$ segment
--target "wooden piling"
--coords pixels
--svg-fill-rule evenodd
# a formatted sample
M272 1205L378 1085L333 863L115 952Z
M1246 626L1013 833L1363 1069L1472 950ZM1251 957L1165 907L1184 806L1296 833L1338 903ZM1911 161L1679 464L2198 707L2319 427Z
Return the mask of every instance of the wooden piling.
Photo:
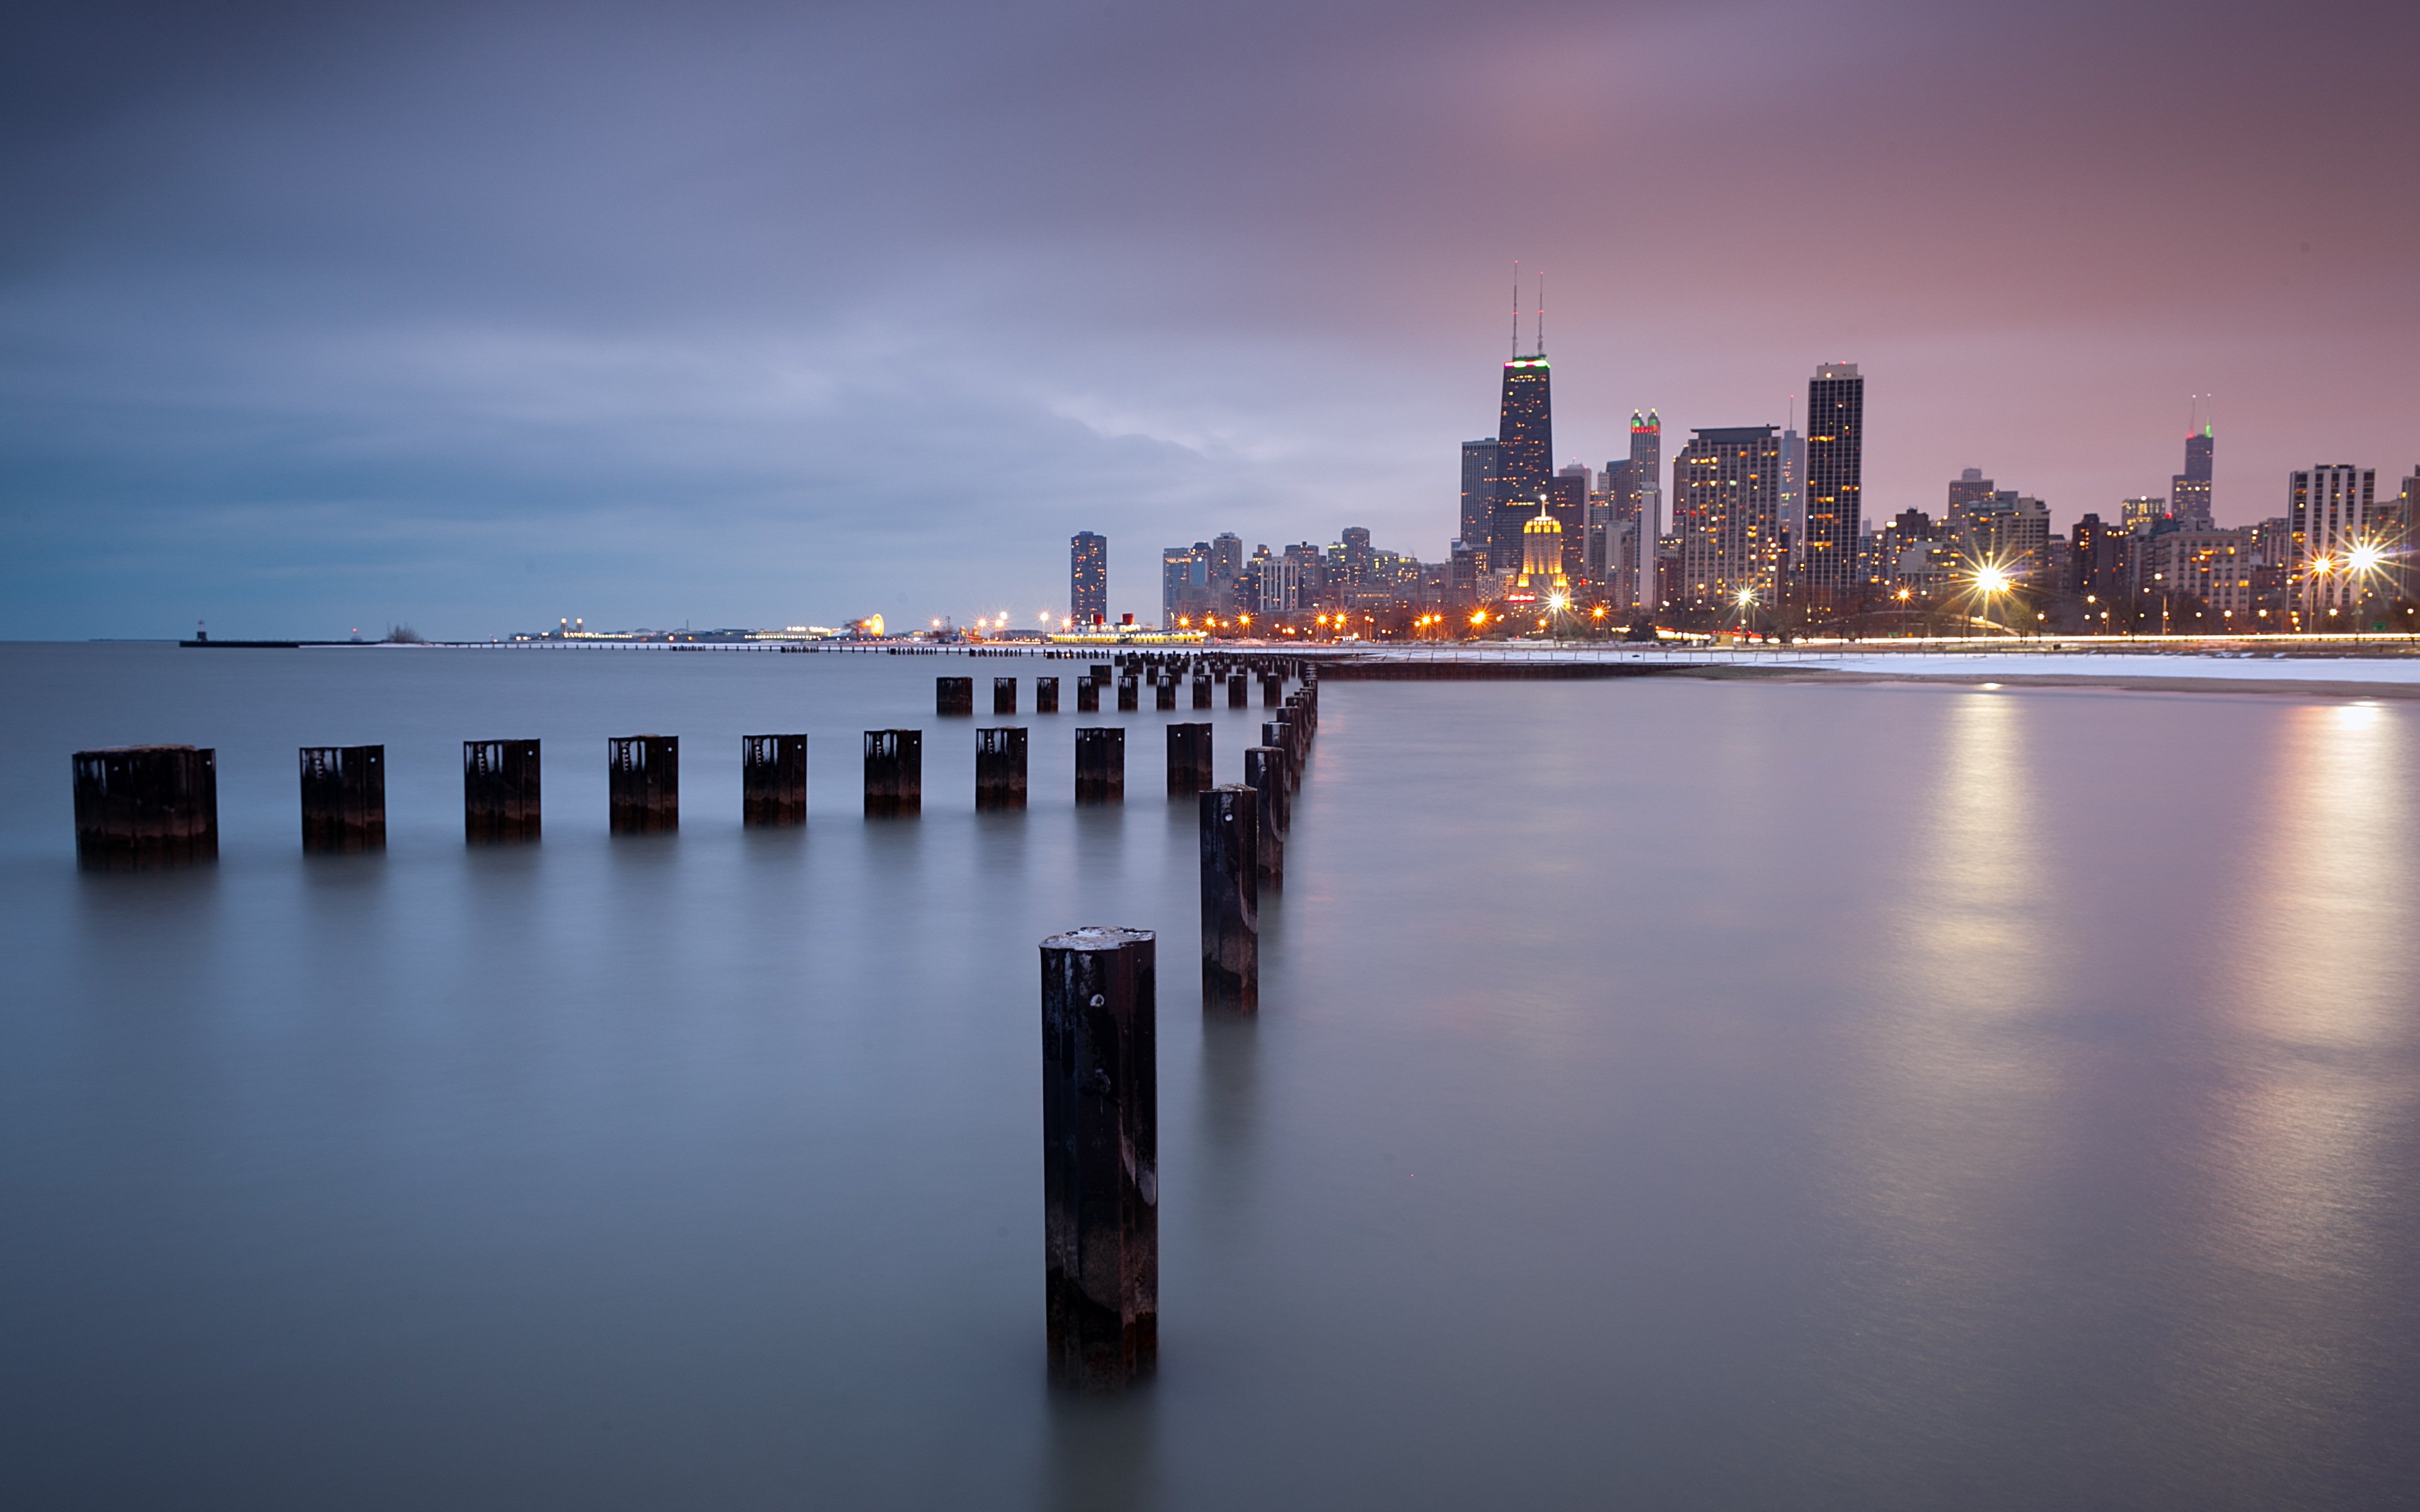
M1156 711L1173 711L1176 707L1176 685L1172 676L1163 674L1154 679L1155 707Z
M1263 704L1264 708L1277 708L1281 706L1283 692L1283 677L1278 673L1264 674L1262 682L1263 695Z
M960 716L971 717L973 713L973 679L970 677L954 677L943 676L936 678L936 714L942 717Z
M978 810L1022 810L1028 806L1028 731L1021 727L979 728L975 767L975 806Z
M465 741L463 749L465 834L468 844L537 841L541 835L540 741L535 739Z
M1121 727L1078 728L1076 733L1075 759L1075 797L1078 804L1123 802L1125 729Z
M1286 718L1264 723L1263 729L1263 744L1281 748L1286 756L1285 780L1289 793L1298 790L1300 760L1293 723Z
M1080 713L1098 713L1100 706L1100 695L1103 683L1095 680L1086 679L1077 683L1077 710Z
M348 748L301 748L299 751L302 842L304 854L340 854L385 850L386 835L382 745Z
M1190 795L1214 785L1212 725L1207 723L1170 724L1167 728L1167 792L1171 795Z
M1200 793L1201 934L1202 1001L1205 1011L1252 1012L1257 1011L1258 820L1255 790L1247 785L1211 787Z
M1096 686L1106 687L1112 682L1112 667L1106 663L1091 664L1089 671L1090 680Z
M864 731L864 813L870 817L913 816L921 812L921 730L907 729Z
M1232 674L1227 678L1228 706L1232 709L1241 709L1249 707L1249 683L1245 675L1239 671Z
M1205 674L1197 674L1192 681L1192 706L1196 709L1208 709L1213 707L1213 687L1211 679Z
M1129 675L1119 681L1117 687L1117 709L1122 712L1134 712L1139 710L1139 685L1135 676Z
M609 738L610 832L616 834L669 832L678 828L678 737L653 734Z
M1047 1367L1051 1384L1092 1394L1115 1394L1152 1375L1156 1365L1156 936L1146 930L1084 927L1041 942Z
M992 711L996 716L1016 714L1017 703L1017 679L1013 677L995 677L993 681Z
M1035 678L1034 712L1038 714L1056 714L1060 708L1060 679L1055 676Z
M1258 833L1257 872L1264 886L1281 887L1283 880L1283 852L1287 812L1283 773L1284 752L1275 747L1262 746L1248 748L1244 754L1246 785L1254 791Z
M808 737L805 733L743 735L742 787L744 826L791 826L805 824L807 810Z
M218 852L214 748L181 746L145 746L76 751L71 758L74 821L80 867L97 871L162 870L216 859Z

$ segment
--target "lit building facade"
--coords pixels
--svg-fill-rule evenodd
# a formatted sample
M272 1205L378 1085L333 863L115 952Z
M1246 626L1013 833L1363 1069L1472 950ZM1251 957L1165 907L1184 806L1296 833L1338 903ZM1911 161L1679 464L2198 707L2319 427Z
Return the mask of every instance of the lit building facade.
M2290 473L2288 516L2294 556L2291 565L2295 605L2304 630L2327 628L2325 620L2350 611L2372 588L2353 566L2356 552L2376 548L2371 517L2375 490L2375 470L2331 464Z
M2171 512L2188 531L2207 531L2213 528L2212 486L2215 438L2208 422L2187 436L2183 471L2172 477Z
M1459 536L1483 566L1491 537L1493 507L1498 492L1500 445L1495 439L1469 440L1462 444Z
M1776 426L1767 425L1692 430L1692 440L1676 455L1673 474L1675 532L1678 537L1682 601L1694 607L1734 608L1741 594L1752 594L1754 603L1771 605L1775 600L1780 559L1778 526L1780 445Z
M1862 532L1863 379L1855 363L1827 363L1820 365L1808 387L1805 519L1804 579L1812 606L1834 613L1854 611L1864 595L1857 554Z
M1491 569L1498 572L1516 571L1522 562L1522 531L1552 478L1551 366L1542 351L1526 357L1516 357L1504 365L1499 419L1497 493L1490 516L1488 541Z
M1078 626L1108 623L1107 567L1107 538L1086 531L1071 537L1070 618Z

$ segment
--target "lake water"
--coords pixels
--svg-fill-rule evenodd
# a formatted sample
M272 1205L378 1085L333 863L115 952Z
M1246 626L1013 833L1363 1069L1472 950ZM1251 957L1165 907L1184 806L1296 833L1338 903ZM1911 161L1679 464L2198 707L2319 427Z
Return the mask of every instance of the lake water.
M1196 995L1194 806L1160 795L1160 723L1210 717L1227 781L1264 711L1034 717L1031 810L971 813L971 722L932 716L933 676L1056 673L1073 666L940 657L0 646L0 1503L14 1507L2274 1508L2412 1505L2420 1484L2420 704L2287 698L1713 683L1329 684L1280 895L1264 900L1260 1016L1203 1022ZM1085 922L1160 931L1161 1376L1121 1403L1056 1398L1043 1382L1038 941ZM68 752L138 740L218 748L223 860L180 874L82 875L73 868ZM386 744L390 851L307 860L297 854L296 746ZM460 841L459 741L535 734L546 742L545 841L471 851ZM683 829L675 837L607 836L603 739L645 731L683 737ZM811 733L811 823L796 832L739 827L738 736ZM859 813L859 731L894 724L928 732L923 818L869 823ZM1072 806L1073 727L1131 725L1124 808Z

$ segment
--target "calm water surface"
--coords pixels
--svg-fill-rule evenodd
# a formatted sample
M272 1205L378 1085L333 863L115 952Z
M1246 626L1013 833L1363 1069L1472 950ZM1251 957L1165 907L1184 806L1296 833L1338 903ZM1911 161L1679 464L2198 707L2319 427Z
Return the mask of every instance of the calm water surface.
M1194 980L1193 809L1159 796L1160 714L1128 715L1128 803L1079 813L1070 803L1073 715L1032 717L1033 807L1022 816L971 813L971 725L931 716L931 678L1046 670L1005 660L592 653L222 652L0 646L0 1503L12 1507L2384 1507L2420 1498L2420 707L2289 698L1699 683L1329 685L1280 898L1265 902L1259 1020L1202 1022ZM1042 1383L1037 941L1088 921L1161 931L1162 1377L1123 1405L1055 1399ZM225 856L212 870L84 877L72 868L68 751L142 739L218 747ZM298 856L294 747L384 742L392 849L372 858ZM537 847L470 851L459 841L459 740L543 737L548 838ZM617 841L605 835L604 736L644 731L684 738L682 832ZM813 817L803 832L739 828L738 735L810 731ZM924 816L870 825L858 812L858 732L898 723L928 731ZM1264 715L1217 710L1225 779Z

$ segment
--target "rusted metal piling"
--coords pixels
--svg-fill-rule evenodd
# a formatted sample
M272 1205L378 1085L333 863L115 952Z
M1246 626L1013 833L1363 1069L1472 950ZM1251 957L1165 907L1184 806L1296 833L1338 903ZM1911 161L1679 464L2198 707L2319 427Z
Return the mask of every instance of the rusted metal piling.
M1022 810L1028 806L1028 731L1022 727L978 728L975 771L975 806L978 810Z
M1084 927L1041 942L1047 1349L1050 1382L1094 1395L1120 1392L1155 1372L1157 1353L1156 1281L1156 937L1146 930Z
M1055 676L1036 677L1034 694L1034 712L1038 714L1056 714L1060 707L1059 678Z
M1117 686L1117 709L1122 712L1134 712L1140 710L1138 680L1130 674L1120 680Z
M304 854L335 854L382 851L387 846L382 745L347 748L301 748L299 751L302 842Z
M1100 694L1103 684L1097 680L1086 679L1077 683L1077 711L1080 713L1098 713L1100 706Z
M1299 762L1295 742L1294 725L1287 718L1263 723L1263 745L1280 748L1285 754L1285 785L1290 793L1299 788Z
M907 729L864 731L864 813L870 817L895 817L921 813L921 730Z
M1097 686L1106 687L1112 682L1112 667L1106 663L1091 664L1089 671L1090 681Z
M1237 671L1227 677L1228 705L1231 709L1241 709L1249 706L1249 682L1244 673Z
M1172 724L1167 727L1167 790L1171 795L1190 795L1214 785L1212 725L1208 723Z
M1123 802L1124 778L1125 731L1123 727L1078 728L1075 748L1075 797L1078 804Z
M1208 709L1214 707L1212 680L1205 674L1197 674L1192 681L1192 706L1196 709Z
M807 808L808 737L804 733L743 735L742 785L743 825L754 826L788 826L805 824Z
M943 676L936 678L936 714L942 717L960 716L971 717L973 713L973 679L970 677L954 677Z
M1252 1012L1257 1011L1258 818L1255 790L1247 785L1211 786L1200 794L1201 949L1204 1011Z
M181 746L145 746L76 751L72 757L74 820L80 866L96 871L160 870L212 860L218 856L214 748Z
M529 739L465 741L463 750L465 836L469 844L537 841L541 835L540 741Z
M1264 708L1280 708L1282 702L1284 680L1281 673L1273 672L1264 674L1262 680Z
M1176 697L1177 689L1173 676L1167 674L1162 674L1155 678L1155 708L1158 711L1173 711L1177 706Z
M609 738L610 832L616 834L669 832L678 828L678 737L653 734Z
M1283 876L1284 832L1287 820L1285 786L1283 777L1284 753L1277 748L1265 746L1248 748L1244 754L1246 784L1254 792L1258 831L1257 872L1264 886L1282 887Z
M996 716L1014 715L1017 712L1017 679L1013 677L996 677L993 681L992 711Z

